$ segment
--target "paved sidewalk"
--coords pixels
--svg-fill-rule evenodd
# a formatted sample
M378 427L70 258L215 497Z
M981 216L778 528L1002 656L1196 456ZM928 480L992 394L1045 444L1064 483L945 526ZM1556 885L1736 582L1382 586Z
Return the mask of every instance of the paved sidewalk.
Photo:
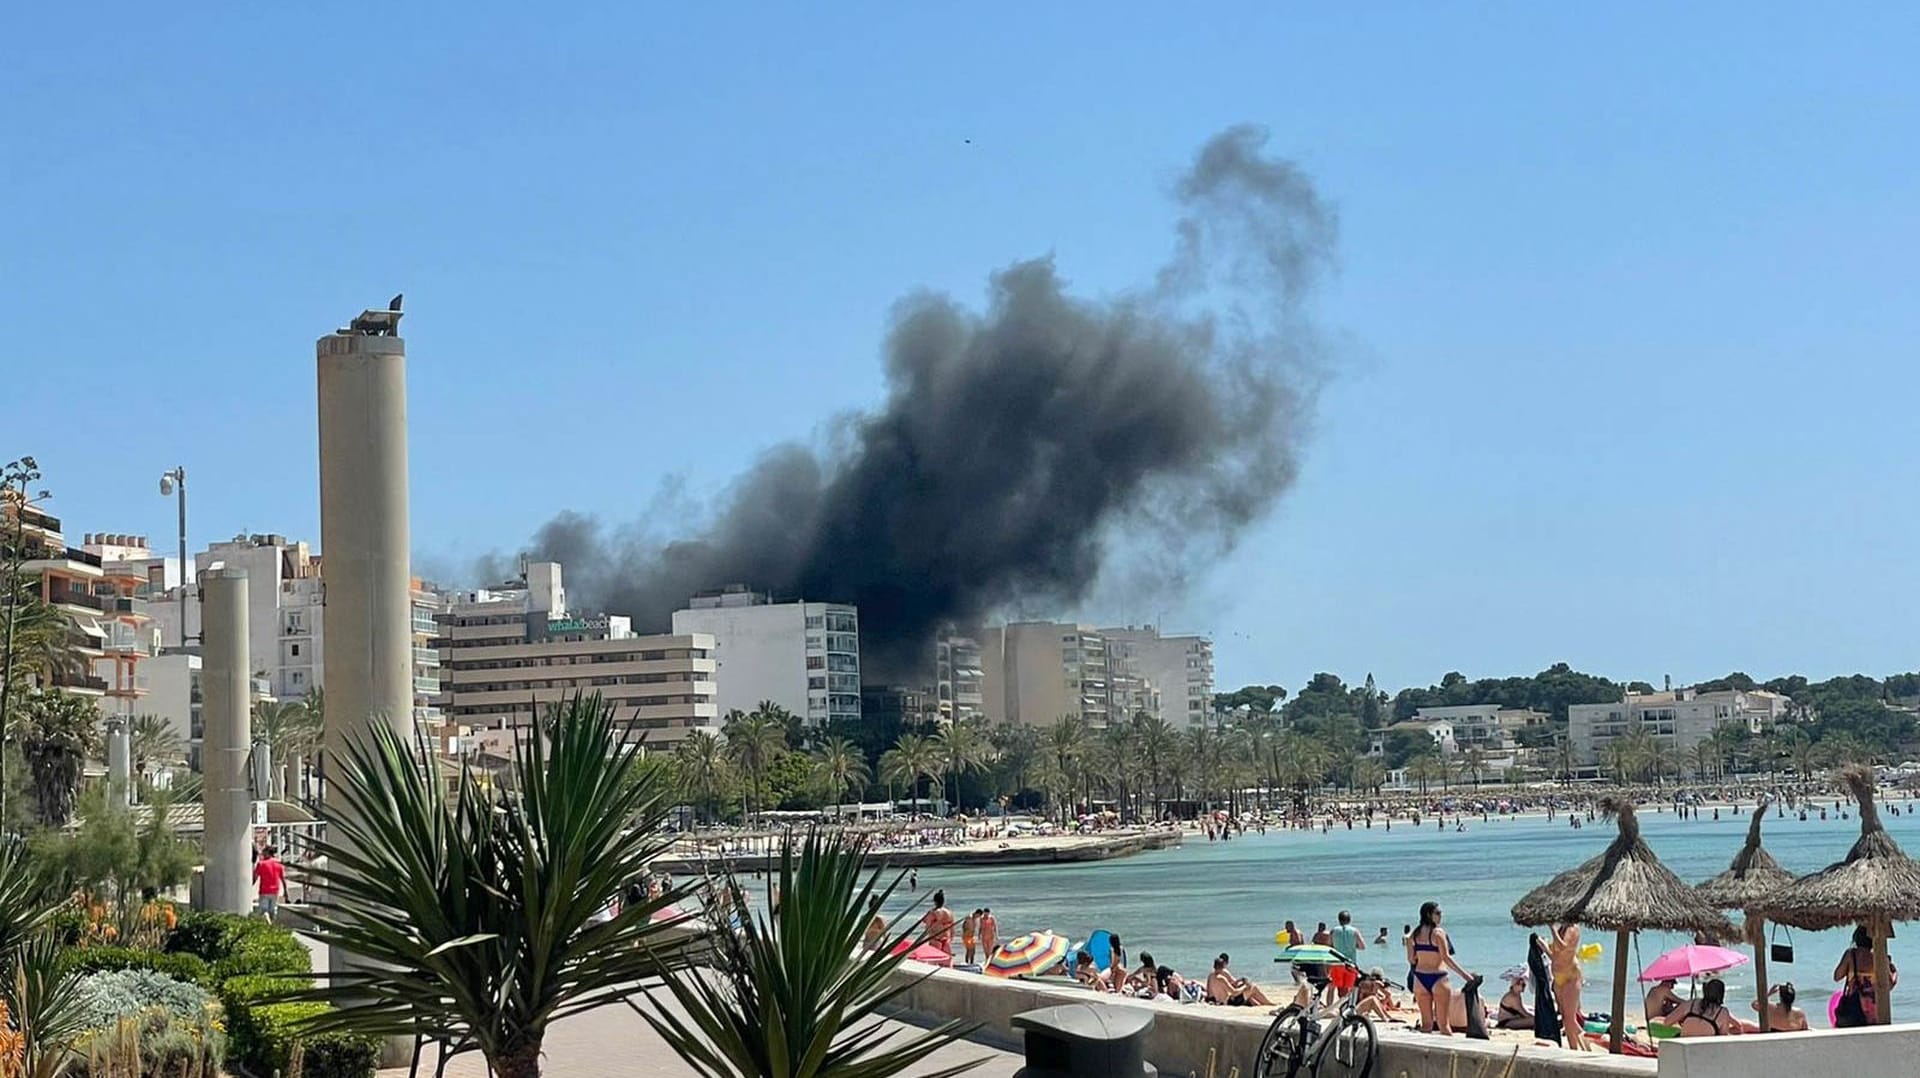
M640 1017L624 1005L614 1004L562 1021L550 1029L545 1046L544 1068L547 1074L583 1078L652 1078L681 1078L697 1074ZM947 1046L907 1075L925 1075L962 1062L981 1058L986 1062L966 1074L980 1078L1010 1078L1023 1062L1019 1054L975 1043L964 1042ZM484 1078L487 1072L478 1053L467 1053L450 1062L446 1074L452 1078ZM423 1078L432 1074L434 1058L429 1050L420 1067ZM380 1078L403 1078L408 1071L404 1068L379 1071Z

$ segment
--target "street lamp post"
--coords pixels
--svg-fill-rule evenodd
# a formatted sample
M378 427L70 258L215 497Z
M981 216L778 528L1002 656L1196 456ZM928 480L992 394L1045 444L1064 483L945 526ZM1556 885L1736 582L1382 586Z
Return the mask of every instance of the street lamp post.
M187 562L187 520L185 471L183 466L177 466L161 475L159 481L160 493L164 496L177 494L178 518L178 550L180 585L179 606L180 628L180 645L184 652L188 638L187 614L189 569Z

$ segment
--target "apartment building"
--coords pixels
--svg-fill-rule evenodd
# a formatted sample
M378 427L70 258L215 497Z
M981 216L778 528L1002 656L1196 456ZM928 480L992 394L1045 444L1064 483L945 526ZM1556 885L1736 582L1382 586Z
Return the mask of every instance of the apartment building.
M943 721L938 699L922 690L896 685L868 685L861 688L861 721L909 729Z
M194 554L195 575L217 566L242 569L248 573L249 648L255 675L264 678L274 699L297 700L312 689L324 687L325 646L322 613L325 599L324 560L304 541L292 541L278 533L240 535ZM180 621L184 611L188 641L197 643L202 626L197 589L190 589L183 608L177 586L155 591L151 581L164 575L164 568L156 572L151 552L134 548L122 551L125 567L147 578L148 610L168 647L180 642ZM416 578L413 582L414 706L416 720L431 721L438 718L431 701L438 691L438 653L427 644L434 638L440 596Z
M1105 728L1115 712L1107 639L1094 627L1069 623L1025 622L978 630L982 676L983 717L990 723L1009 722L1045 726L1064 716L1075 716L1091 728Z
M1756 734L1787 715L1791 704L1790 697L1762 690L1735 690L1701 693L1691 688L1647 693L1627 693L1620 702L1570 705L1569 710L1568 738L1576 762L1587 767L1600 763L1610 742L1638 728L1684 752L1689 752L1722 724L1738 723Z
M984 671L982 665L980 644L975 638L948 630L937 636L934 645L934 674L933 693L938 720L944 722L967 722L984 716Z
M1099 629L1108 644L1111 659L1119 666L1128 667L1150 686L1151 707L1133 706L1126 708L1127 715L1144 709L1179 727L1202 727L1211 711L1214 688L1213 648L1210 639L1196 635L1163 636L1157 626Z
M78 695L96 698L103 713L125 715L135 712L136 702L147 694L142 664L157 653L159 639L144 602L136 596L142 581L133 574L105 566L101 554L67 545L59 519L19 502L17 494L0 504L0 543L20 545L20 571L44 600L62 613L75 631L80 662L74 669L53 672L49 684Z
M446 595L435 618L439 634L429 641L438 654L437 692L431 699L441 725L482 729L517 729L531 726L540 711L577 693L598 693L615 708L616 716L651 745L671 745L695 729L717 729L715 640L708 634L635 635L627 617L581 614L567 608L561 567L554 563L530 563L522 580L496 588Z
M672 614L672 631L677 635L704 634L713 638L720 712L750 711L762 701L772 701L815 726L861 718L861 682L857 607L838 603L794 601L775 602L768 596L738 585L693 596L688 607Z
M1472 747L1489 752L1502 752L1514 747L1514 734L1520 729L1545 723L1550 719L1547 714L1526 709L1513 709L1494 704L1419 707L1410 723L1444 724L1449 731L1448 741L1457 749Z

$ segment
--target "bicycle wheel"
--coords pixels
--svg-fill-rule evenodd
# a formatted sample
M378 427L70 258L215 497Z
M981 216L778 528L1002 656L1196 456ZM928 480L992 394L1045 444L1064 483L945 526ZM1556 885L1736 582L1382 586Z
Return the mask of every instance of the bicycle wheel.
M1377 1035L1373 1022L1364 1015L1348 1014L1326 1032L1314 1046L1313 1075L1317 1078L1371 1078L1377 1056Z
M1299 1005L1288 1005L1274 1018L1259 1047L1254 1066L1254 1078L1294 1078L1301 1073L1311 1039L1311 1033Z

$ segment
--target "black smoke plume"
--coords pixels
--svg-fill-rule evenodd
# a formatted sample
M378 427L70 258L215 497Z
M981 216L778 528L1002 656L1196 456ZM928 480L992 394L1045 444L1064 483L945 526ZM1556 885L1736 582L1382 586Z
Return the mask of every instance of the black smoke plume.
M924 643L943 622L967 623L1011 607L1068 609L1088 595L1117 549L1146 553L1165 574L1222 554L1290 485L1321 350L1299 306L1332 257L1337 218L1294 164L1264 154L1265 132L1236 126L1207 141L1173 190L1182 211L1172 258L1146 289L1104 301L1070 295L1049 257L1016 263L992 277L984 312L935 294L916 294L897 304L886 346L887 400L878 411L849 418L828 452L788 444L772 449L736 484L698 535L667 541L564 512L538 530L528 555L564 563L570 590L586 605L634 615L636 628L663 629L694 592L739 582L783 596L858 604L868 669L905 677L925 659Z

